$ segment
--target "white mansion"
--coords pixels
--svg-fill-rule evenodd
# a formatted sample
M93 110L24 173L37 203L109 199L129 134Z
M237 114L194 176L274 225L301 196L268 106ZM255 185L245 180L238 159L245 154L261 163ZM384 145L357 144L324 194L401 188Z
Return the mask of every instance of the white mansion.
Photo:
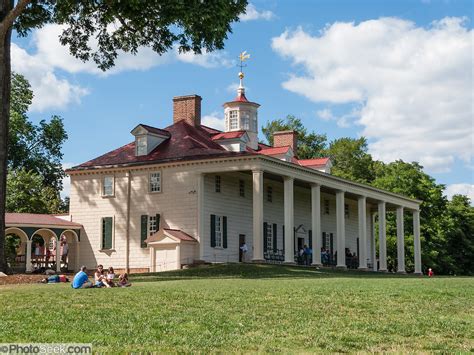
M201 124L201 97L194 95L173 98L173 124L162 129L139 124L131 132L134 137L131 143L68 170L71 180L70 207L70 221L82 226L75 265L84 264L91 269L100 264L133 271L156 271L178 269L184 265L201 261L212 262L237 262L242 259L239 248L244 241L249 247L243 261L294 263L299 249L307 244L312 250L312 265L322 265L320 249L328 250L332 264L345 269L348 253L357 258L358 269L387 270L386 234L386 211L397 211L398 272L405 272L403 215L406 211L413 214L415 250L415 273L421 273L419 201L330 175L331 163L329 159L298 160L296 135L293 131L275 132L273 147L258 143L258 104L247 100L242 83L235 99L224 104L226 129L224 133ZM378 258L376 251L377 237L379 247ZM375 234L375 222L380 226Z

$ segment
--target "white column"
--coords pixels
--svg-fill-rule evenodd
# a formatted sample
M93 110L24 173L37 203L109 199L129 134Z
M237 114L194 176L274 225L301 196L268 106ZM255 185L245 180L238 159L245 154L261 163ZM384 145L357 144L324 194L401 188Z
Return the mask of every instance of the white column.
M156 272L156 253L154 247L150 246L149 248L150 262L150 268L149 266L150 272Z
M358 199L358 221L359 243L359 269L363 270L367 270L367 229L366 222L367 224L366 207L366 197L361 195Z
M57 243L56 246L56 271L59 273L61 270L61 247L59 239L54 236L53 238L56 238Z
M346 268L345 251L345 209L344 205L345 205L344 191L336 191L336 225L337 247L337 263L336 268Z
M374 213L372 213L372 257L373 267L373 271L377 271L377 263L376 244L376 214Z
M75 262L75 270L73 271L79 271L80 267L80 243L81 242L77 241L75 243L75 255L76 253Z
M294 263L294 202L294 179L290 177L284 177L284 207L285 245L285 263Z
M32 265L31 261L32 249L32 242L31 240L27 240L26 243L26 272L28 273L32 272Z
M263 171L260 170L252 171L253 175L253 261L264 261L263 252Z
M404 208L398 205L396 213L397 231L397 273L405 273L405 263L404 240Z
M379 250L380 266L379 271L383 272L387 272L387 265L386 242L386 202L382 201L378 203L379 228Z
M313 248L312 261L312 266L321 266L321 249L322 245L321 232L321 208L320 203L321 199L320 194L320 184L313 184L311 187L311 205L312 207L311 212Z
M417 209L416 211L413 211L413 220L414 242L414 253L415 269L414 273L420 275L422 275L421 261L421 252L420 229L420 213Z
M199 247L199 255L198 259L204 260L204 247L205 243L204 240L205 232L204 225L205 225L204 221L206 217L204 215L204 202L205 180L205 174L199 174L198 179L198 209L197 213L198 221L198 225Z
M177 251L177 269L181 269L181 246L179 243L176 247Z

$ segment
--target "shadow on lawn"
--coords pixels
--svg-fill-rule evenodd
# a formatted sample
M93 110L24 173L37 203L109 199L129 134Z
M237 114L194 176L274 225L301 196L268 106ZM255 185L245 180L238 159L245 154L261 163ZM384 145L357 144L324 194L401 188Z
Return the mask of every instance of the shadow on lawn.
M247 264L221 264L219 265L205 265L195 268L165 272L155 273L137 274L131 275L131 281L136 282L161 281L186 280L213 279L275 279L282 278L301 279L344 278L357 278L362 279L373 278L408 278L419 277L412 275L404 275L389 273L366 272L353 270L338 270L330 268L322 268L318 269L307 267L281 265Z

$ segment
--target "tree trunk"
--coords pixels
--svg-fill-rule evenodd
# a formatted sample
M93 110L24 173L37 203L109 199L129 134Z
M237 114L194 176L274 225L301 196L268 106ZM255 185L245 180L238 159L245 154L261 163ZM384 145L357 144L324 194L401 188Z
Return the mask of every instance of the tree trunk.
M5 36L0 38L0 96L1 100L0 115L0 271L8 273L9 269L6 261L5 244L5 216L6 194L7 160L8 128L10 112L11 60L10 52L11 38L11 26L6 32ZM13 7L13 0L0 0L0 18L2 21Z

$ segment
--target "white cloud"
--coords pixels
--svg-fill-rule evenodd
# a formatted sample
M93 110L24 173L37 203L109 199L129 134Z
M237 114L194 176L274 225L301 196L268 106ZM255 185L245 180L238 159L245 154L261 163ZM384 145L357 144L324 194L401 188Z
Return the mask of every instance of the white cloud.
M206 115L202 117L201 121L203 125L216 129L223 131L225 130L225 121L221 113L217 112L214 112L209 115Z
M30 110L35 111L56 108L62 109L73 103L80 103L81 98L90 92L89 90L73 83L58 74L59 69L71 74L82 73L104 76L115 74L125 71L136 70L143 71L176 60L208 68L233 65L233 61L229 59L226 53L222 51L209 53L205 52L201 56L192 53L180 54L174 49L160 56L149 48L140 48L137 55L121 52L118 56L115 66L109 70L104 72L98 68L93 61L84 62L70 55L67 47L60 44L59 37L63 29L60 25L49 24L34 32L32 39L32 45L35 49L35 53L30 53L16 44L12 44L12 66L13 70L24 75L29 80L35 95ZM91 41L90 46L96 48L97 44Z
M306 97L315 102L328 102L335 105L355 106L342 121L323 110L317 114L324 119L337 120L339 125L357 124L363 127L361 134L369 139L369 149L376 159L391 161L400 158L407 161L419 161L431 171L448 171L456 158L463 159L467 165L472 160L474 139L472 127L473 97L472 68L473 31L467 28L461 18L446 18L435 22L428 28L417 27L413 22L395 18L383 18L362 22L358 24L337 22L328 26L317 35L311 35L300 28L294 31L286 31L272 40L273 50L303 69L304 75L293 74L282 85L286 89Z
M244 22L249 21L258 20L262 19L263 20L268 20L266 21L273 19L275 16L273 12L268 10L266 10L258 11L256 7L251 3L249 3L246 8L246 13L240 16L240 21Z
M205 51L201 54L194 54L193 52L181 53L180 54L177 49L175 51L176 57L179 61L204 67L205 68L226 67L230 67L235 65L235 61L229 59L226 52L212 52L210 53Z
M459 183L457 184L452 184L447 186L445 191L445 195L450 199L455 195L458 194L465 195L469 197L471 201L471 203L474 203L474 184L463 183Z

